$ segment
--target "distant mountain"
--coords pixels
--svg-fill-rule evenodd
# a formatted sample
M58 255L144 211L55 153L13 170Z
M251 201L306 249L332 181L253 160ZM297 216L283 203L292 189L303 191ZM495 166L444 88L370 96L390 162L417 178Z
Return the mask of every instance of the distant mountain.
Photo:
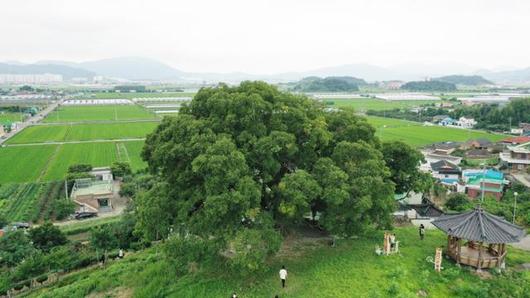
M366 83L363 79L359 79L354 77L343 76L339 77L330 77L322 78L312 76L314 77L307 77L295 83L291 89L294 91L305 92L350 92L359 90L358 85L366 85Z
M91 71L85 69L55 64L14 64L0 63L0 73L5 74L43 74L47 73L54 74L59 74L63 76L63 79L67 80L71 79L75 77L84 77L89 78L93 77L95 73Z
M455 84L451 83L431 80L432 81L414 81L408 82L400 87L401 89L411 91L421 91L425 92L438 91L446 92L450 91L454 91L457 89Z
M94 72L101 76L122 78L132 80L176 80L185 75L185 73L175 69L168 65L152 59L135 57L123 57L119 58L115 58L84 62L78 64L80 67Z
M448 75L450 76L446 76L435 78L432 80L450 83L457 85L466 85L470 86L487 85L493 85L492 81L487 80L481 76L477 75Z
M502 71L493 72L489 71L482 71L476 72L481 75L487 79L498 83L513 84L526 84L530 83L530 67L526 68L514 70Z

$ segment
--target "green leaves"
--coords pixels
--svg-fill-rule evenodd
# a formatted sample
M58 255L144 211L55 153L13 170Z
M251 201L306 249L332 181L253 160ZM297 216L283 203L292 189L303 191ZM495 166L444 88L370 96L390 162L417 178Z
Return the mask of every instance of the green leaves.
M137 220L136 228L146 239L161 239L172 229L180 235L192 235L201 239L214 240L219 247L233 249L235 256L230 260L236 267L257 270L268 255L278 250L276 227L284 227L300 223L310 212L331 233L349 236L389 225L393 203L394 184L391 180L391 172L385 163L379 140L374 136L375 130L364 119L349 112L327 112L316 102L304 96L281 92L274 87L262 82L244 82L234 88L226 85L201 89L189 105L182 108L177 116L165 118L153 134L148 136L142 155L149 165L150 172L156 181L151 189L137 192L134 197ZM409 175L409 167L395 171Z
M285 175L281 182L279 183L278 187L281 197L281 201L279 207L279 211L283 214L289 217L299 219L306 213L310 211L309 207L317 198L321 196L322 189L314 178L307 172L303 170L297 170L296 172Z

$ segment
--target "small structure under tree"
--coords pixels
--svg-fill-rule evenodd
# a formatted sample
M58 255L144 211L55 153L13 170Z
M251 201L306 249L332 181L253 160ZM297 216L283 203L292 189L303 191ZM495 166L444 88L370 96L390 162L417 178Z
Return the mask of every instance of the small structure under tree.
M511 243L518 242L525 236L525 230L507 221L502 218L491 214L485 211L478 205L474 210L452 215L443 215L431 223L448 234L448 244L446 253L458 263L475 267L479 270L485 268L502 267L505 261L506 253L506 243Z

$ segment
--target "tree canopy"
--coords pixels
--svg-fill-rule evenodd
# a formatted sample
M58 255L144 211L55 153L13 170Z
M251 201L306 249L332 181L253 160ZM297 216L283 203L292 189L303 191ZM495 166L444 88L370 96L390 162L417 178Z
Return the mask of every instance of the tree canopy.
M147 239L161 239L172 231L215 240L221 250L230 250L235 255L234 262L252 262L247 267L256 268L256 258L261 259L277 250L265 247L279 236L278 228L297 224L310 214L318 214L320 224L333 234L347 237L390 225L394 190L393 173L386 164L381 144L374 134L375 130L365 119L348 112L325 112L324 107L304 96L281 92L274 87L262 82L244 82L235 88L223 85L213 88L202 88L188 105L183 107L177 116L165 118L154 132L148 136L142 154L152 174L158 182L136 194L134 199L138 217L137 230ZM403 190L411 185L397 180ZM247 251L251 246L255 251Z
M431 81L414 81L408 82L405 84L401 86L401 89L413 91L441 91L443 92L454 91L457 89L455 84L447 82L441 81L437 81L433 80Z

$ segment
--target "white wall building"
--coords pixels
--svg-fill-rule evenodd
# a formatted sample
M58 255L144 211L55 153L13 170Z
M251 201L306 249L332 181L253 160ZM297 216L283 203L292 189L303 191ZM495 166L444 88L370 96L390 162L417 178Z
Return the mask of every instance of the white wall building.
M59 83L63 81L62 75L52 74L0 74L0 84L40 84Z

